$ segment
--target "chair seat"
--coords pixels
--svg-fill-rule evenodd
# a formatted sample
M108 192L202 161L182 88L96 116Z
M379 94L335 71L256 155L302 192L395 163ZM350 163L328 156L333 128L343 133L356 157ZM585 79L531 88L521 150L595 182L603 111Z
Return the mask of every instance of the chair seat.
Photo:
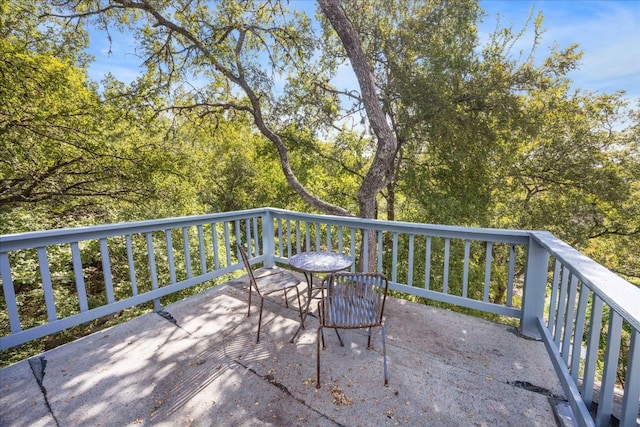
M344 328L360 328L364 325L368 326L377 323L376 312L373 301L361 297L353 296L333 296L331 297L325 297L323 301L325 308L326 317L324 325L328 327L334 326Z
M250 316L252 295L255 291L260 299L260 305L256 343L260 343L260 333L261 329L263 308L265 296L283 290L285 306L288 307L287 290L295 287L298 304L298 309L301 325L304 329L304 321L298 285L303 283L293 275L289 273L285 273L281 270L276 268L253 270L246 252L242 245L238 242L237 246L239 255L241 257L249 278L248 307L246 316Z
M256 281L261 293L265 295L291 288L296 287L301 284L300 280L291 274L279 272L279 273L272 274L260 277L258 274L256 277Z

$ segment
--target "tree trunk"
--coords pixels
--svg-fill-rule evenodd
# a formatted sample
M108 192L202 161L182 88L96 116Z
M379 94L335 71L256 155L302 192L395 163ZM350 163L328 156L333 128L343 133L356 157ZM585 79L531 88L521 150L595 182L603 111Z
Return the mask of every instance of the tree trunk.
M368 117L369 123L377 139L377 148L372 164L363 181L357 195L361 217L373 219L376 213L376 196L386 184L388 178L392 176L392 168L397 149L397 141L387 120L377 95L373 67L369 64L362 48L361 42L352 24L346 15L340 0L318 0L322 11L329 21L341 40L360 86L363 103Z
M318 0L322 11L329 21L341 40L359 84L363 102L371 128L377 139L377 146L374 159L357 193L360 213L361 218L375 219L377 211L376 199L378 194L384 187L393 175L393 164L397 151L398 143L383 111L376 89L373 67L369 64L362 48L361 42L352 24L346 15L340 0ZM368 245L368 270L373 271L376 267L376 233L370 231L363 240L363 245ZM362 258L358 269L365 270Z

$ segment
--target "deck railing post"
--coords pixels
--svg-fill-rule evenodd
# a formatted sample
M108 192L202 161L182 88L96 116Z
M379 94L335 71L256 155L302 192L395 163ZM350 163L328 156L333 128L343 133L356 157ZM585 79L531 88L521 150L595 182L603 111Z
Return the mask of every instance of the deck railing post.
M272 213L270 210L266 210L262 218L262 222L263 232L262 236L263 240L264 268L271 268L275 266L275 249L274 228L273 224L274 222L274 218Z
M543 317L546 291L549 257L549 252L532 237L530 237L528 247L523 292L522 311L520 323L520 331L524 336L536 339L541 339L541 335L538 329L537 319Z

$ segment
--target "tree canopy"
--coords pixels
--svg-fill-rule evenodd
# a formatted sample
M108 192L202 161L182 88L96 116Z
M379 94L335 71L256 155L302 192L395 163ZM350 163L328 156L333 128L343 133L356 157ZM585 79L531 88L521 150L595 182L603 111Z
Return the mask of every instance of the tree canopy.
M497 27L487 42L481 45L477 28L484 15L476 0L446 1L319 0L316 10L285 1L123 0L92 0L40 2L16 0L2 6L0 57L0 216L17 218L28 207L79 217L90 212L106 220L238 209L268 204L288 208L422 222L549 230L628 277L639 277L640 116L621 93L601 94L572 89L567 73L578 67L581 55L578 44L539 52L545 22L539 13L529 21L537 36L528 52L511 51L521 32L517 29ZM87 28L100 29L105 39L115 31L128 31L136 40L136 55L146 71L128 86L109 76L101 83L88 79Z

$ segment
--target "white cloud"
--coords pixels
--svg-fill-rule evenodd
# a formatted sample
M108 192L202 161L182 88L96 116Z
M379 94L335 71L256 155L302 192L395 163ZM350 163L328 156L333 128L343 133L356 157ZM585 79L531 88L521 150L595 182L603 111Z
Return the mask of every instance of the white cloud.
M626 90L630 98L640 98L640 3L635 1L525 1L483 0L480 4L490 15L481 29L486 33L494 28L495 14L499 13L503 16L502 25L513 23L514 31L521 28L533 4L535 13L541 10L544 17L543 26L546 30L536 58L541 59L555 44L562 49L576 42L584 53L579 69L569 74L576 88L607 93L611 93L617 90ZM519 46L524 49L531 41L530 33Z
M549 36L559 40L570 40L575 39L580 45L584 52L581 69L572 75L577 85L592 86L603 91L608 92L620 89L626 89L631 94L640 95L640 9L638 4L634 2L587 2L583 7L591 9L589 15L576 21L571 21L571 16L567 17L565 25L559 21L553 22L549 32Z

